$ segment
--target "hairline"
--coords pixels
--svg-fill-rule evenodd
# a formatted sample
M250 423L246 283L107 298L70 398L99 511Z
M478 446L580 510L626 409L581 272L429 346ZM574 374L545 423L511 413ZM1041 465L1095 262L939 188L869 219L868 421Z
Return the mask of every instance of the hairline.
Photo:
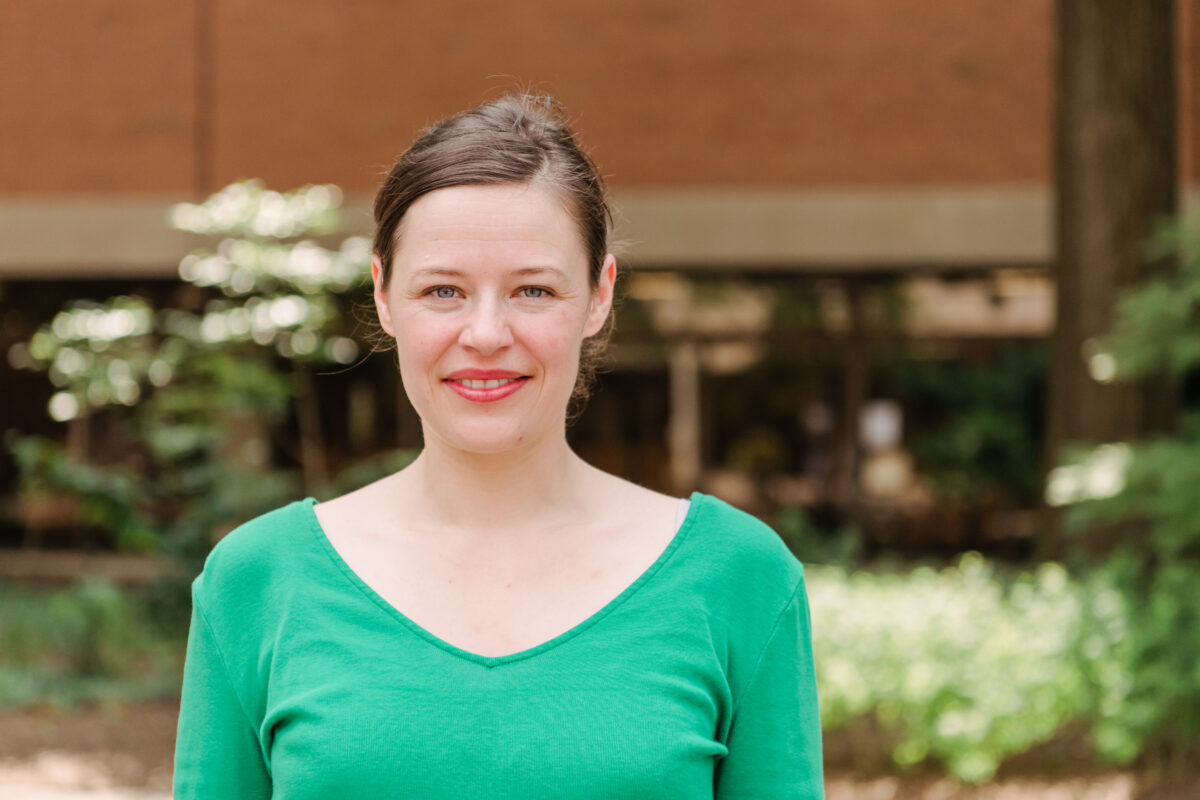
M560 186L550 175L550 159L544 157L542 166L526 180L470 180L436 188L422 193L409 202L391 234L391 263L382 264L385 289L390 284L395 259L400 249L402 235L412 207L423 198L436 192L456 188L478 188L504 186L531 188L542 185L555 197L564 211L572 219L577 236L587 259L591 261L591 250L584 217L576 207L578 203L569 191ZM598 286L599 275L594 273L590 262L587 267L588 284L593 290Z

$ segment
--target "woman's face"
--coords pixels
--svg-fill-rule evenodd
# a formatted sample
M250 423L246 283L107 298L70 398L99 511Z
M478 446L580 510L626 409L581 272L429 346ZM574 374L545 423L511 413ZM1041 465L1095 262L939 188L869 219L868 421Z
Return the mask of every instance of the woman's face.
M563 436L566 410L577 376L581 341L601 330L611 305L616 264L608 255L597 287L590 286L587 254L577 224L552 190L536 184L447 187L422 196L409 209L403 219L388 288L382 286L379 260L372 263L376 303L383 328L396 339L400 372L405 389L422 422L427 444L435 441L468 452L495 453L533 446L551 436Z

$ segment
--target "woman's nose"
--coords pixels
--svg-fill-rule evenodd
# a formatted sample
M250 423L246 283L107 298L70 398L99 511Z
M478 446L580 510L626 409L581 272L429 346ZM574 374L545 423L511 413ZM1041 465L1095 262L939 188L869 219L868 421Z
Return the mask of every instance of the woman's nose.
M512 335L502 304L494 300L481 299L468 312L458 341L462 346L484 354L489 354L508 346L513 342Z

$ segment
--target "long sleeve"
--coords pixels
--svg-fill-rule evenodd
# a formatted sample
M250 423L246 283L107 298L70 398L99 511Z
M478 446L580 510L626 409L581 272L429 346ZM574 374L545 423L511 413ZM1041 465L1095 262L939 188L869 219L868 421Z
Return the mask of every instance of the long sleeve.
M820 724L807 599L802 580L791 600L783 610L746 686L736 698L726 744L729 753L716 764L715 793L716 800L757 799L819 800L824 797Z
M272 784L264 763L257 735L230 683L226 666L210 626L199 604L194 602L187 649L175 758L174 793L175 800L222 800L271 798Z

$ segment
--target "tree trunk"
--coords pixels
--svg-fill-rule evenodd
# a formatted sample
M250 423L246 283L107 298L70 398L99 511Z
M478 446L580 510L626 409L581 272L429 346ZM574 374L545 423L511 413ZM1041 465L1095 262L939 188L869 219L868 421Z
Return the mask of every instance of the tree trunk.
M1096 382L1089 373L1087 358L1094 339L1110 330L1118 293L1162 264L1147 264L1142 250L1157 221L1177 211L1177 149L1173 1L1167 0L1057 0L1058 43L1056 145L1057 223L1056 227L1057 325L1052 347L1046 454L1049 467L1060 462L1064 446L1077 442L1095 443L1128 439L1170 427L1175 417L1175 393L1166 379L1138 384Z
M1052 361L1049 440L1052 463L1063 443L1113 441L1163 429L1171 423L1172 394L1161 386L1102 385L1091 378L1085 356L1089 341L1110 330L1117 293L1160 265L1148 264L1141 253L1156 222L1177 209L1177 171L1172 6L1171 0L1058 0L1059 34L1057 149L1057 324Z

